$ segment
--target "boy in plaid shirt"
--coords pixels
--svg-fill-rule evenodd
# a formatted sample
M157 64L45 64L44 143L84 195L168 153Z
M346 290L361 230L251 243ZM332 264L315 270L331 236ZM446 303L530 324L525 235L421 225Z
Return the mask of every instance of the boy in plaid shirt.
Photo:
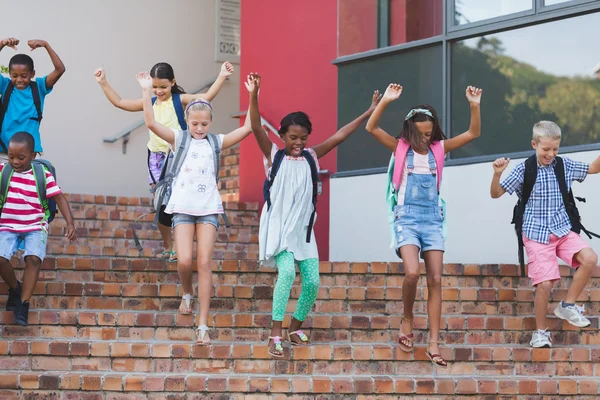
M565 299L554 310L555 315L578 327L586 327L590 325L590 321L582 315L583 309L574 303L589 281L599 257L580 236L571 230L571 223L565 207L554 169L561 139L561 129L555 122L541 121L534 125L532 145L535 150L538 163L537 179L525 208L523 219L523 239L528 260L528 275L536 289L534 302L536 325L537 330L533 334L530 344L533 348L552 347L550 334L547 330L547 310L550 294L555 281L560 279L558 261L559 257L570 266L577 269ZM525 173L525 162L518 164L505 180L500 183L500 177L509 164L510 159L500 158L493 163L494 173L490 191L492 198L498 198L507 192L512 195L515 191L521 199ZM600 173L600 157L590 164L563 157L567 191L569 191L573 181L581 182L590 174Z

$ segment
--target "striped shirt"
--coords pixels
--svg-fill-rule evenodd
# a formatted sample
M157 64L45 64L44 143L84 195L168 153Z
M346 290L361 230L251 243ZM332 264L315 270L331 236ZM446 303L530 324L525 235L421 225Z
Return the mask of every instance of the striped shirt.
M523 233L528 239L548 245L551 233L560 238L566 236L570 231L571 225L554 171L556 159L548 166L538 165L537 178L526 207L523 222ZM587 177L589 164L582 162L575 161L569 158L563 157L567 192L574 181L581 182ZM521 199L524 181L525 163L521 161L500 185L509 194L516 192Z
M45 214L38 195L35 180L32 169L22 173L14 172L9 183L7 198L0 216L0 231L17 232L29 232L47 229L48 223L44 220ZM46 195L48 199L62 193L53 176L49 171L45 169L46 177ZM0 165L0 166L0 172L1 172L5 164Z

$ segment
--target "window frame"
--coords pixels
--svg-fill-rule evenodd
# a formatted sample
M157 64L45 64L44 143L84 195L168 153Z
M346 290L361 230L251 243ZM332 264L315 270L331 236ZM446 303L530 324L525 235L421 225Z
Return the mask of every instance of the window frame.
M442 108L439 113L443 130L448 133L452 113L451 102L451 47L454 43L471 38L532 26L594 13L600 12L600 0L575 0L550 6L544 6L544 0L533 0L533 12L529 12L525 15L517 13L464 25L452 26L454 15L454 0L442 0L444 13L442 34L433 37L396 45L383 47L359 53L341 56L332 61L333 65L340 66L349 63L412 50L437 44L442 44ZM528 151L459 158L454 159L449 153L445 165L450 166L477 164L492 161L501 156L515 158L524 158L532 153ZM388 35L387 43L389 43L389 7L380 7L385 3L389 4L389 0L379 0L379 10L378 44L386 41L379 42L384 34ZM331 177L342 177L366 175L385 173L388 167L383 167L337 172ZM600 150L600 142L590 144L561 147L561 154L577 152Z

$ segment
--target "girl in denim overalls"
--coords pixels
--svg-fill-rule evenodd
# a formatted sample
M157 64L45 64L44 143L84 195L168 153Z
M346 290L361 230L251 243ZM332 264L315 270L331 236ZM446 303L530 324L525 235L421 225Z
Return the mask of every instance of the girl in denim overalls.
M381 101L368 121L366 128L379 142L395 153L392 196L395 204L394 213L394 227L396 252L403 261L405 270L403 285L404 314L401 318L401 324L398 343L400 348L406 352L412 351L414 335L412 331L413 309L420 274L419 265L419 256L425 260L428 291L428 312L430 332L428 349L426 353L433 363L446 368L447 363L439 353L439 333L441 321L441 278L443 270L444 237L443 230L443 214L440 206L439 191L445 154L461 147L480 136L480 109L481 89L469 86L465 92L471 108L471 118L469 130L463 134L447 139L442 131L434 108L428 105L421 105L411 109L404 120L401 134L397 137L391 136L379 126L379 121L384 110L393 101L399 98L402 92L402 86L390 83Z

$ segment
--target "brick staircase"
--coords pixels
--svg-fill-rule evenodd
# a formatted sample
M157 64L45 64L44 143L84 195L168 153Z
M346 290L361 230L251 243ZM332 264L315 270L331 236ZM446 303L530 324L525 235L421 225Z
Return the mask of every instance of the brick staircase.
M453 361L447 369L435 367L425 356L427 339L425 279L423 275L415 306L416 350L411 354L402 353L396 344L402 306L402 263L321 263L321 287L314 311L305 324L314 345L310 347L286 347L286 358L274 361L267 353L274 271L257 267L256 258L257 204L228 204L229 214L235 224L231 230L219 230L219 253L213 267L214 294L210 318L212 346L195 346L195 317L177 315L181 292L175 265L150 257L161 249L156 231L144 231L144 257L138 257L128 227L133 219L150 208L146 199L70 196L78 220L82 237L76 246L66 246L60 238L63 221L57 220L52 229L53 254L45 262L32 303L28 328L14 325L12 312L1 312L0 361L0 399L251 399L389 400L403 398L444 399L479 398L500 399L599 399L600 335L598 328L600 309L600 272L580 297L593 326L580 330L551 318L554 349L531 349L528 344L533 326L533 291L527 280L516 277L517 267L510 265L446 265L443 280L442 356ZM562 269L565 278L553 292L549 315L570 284L570 270ZM0 310L5 307L7 288L0 284ZM299 294L299 286L294 287L288 311L292 311ZM13 259L19 277L23 274L23 262Z

